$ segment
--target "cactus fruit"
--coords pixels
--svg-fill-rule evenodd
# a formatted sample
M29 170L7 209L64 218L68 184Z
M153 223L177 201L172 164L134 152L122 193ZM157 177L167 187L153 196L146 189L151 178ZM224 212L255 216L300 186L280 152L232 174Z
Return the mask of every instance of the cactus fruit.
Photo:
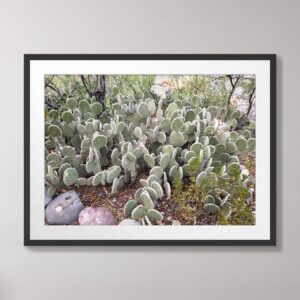
M68 168L64 171L63 176L63 181L66 186L68 186L72 185L76 182L78 178L78 174L76 169L74 168Z

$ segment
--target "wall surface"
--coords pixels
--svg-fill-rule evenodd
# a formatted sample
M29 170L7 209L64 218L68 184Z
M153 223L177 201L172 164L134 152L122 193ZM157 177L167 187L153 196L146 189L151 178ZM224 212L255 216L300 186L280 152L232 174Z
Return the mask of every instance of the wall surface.
M97 0L81 1L54 0L48 1L18 0L0 0L0 58L1 138L0 207L1 211L0 226L0 300L107 299L257 299L300 299L299 285L300 249L299 230L300 222L299 211L299 184L300 140L298 136L299 96L299 56L300 50L299 35L300 21L299 17L300 1L267 1L263 0L241 1L151 0L105 1ZM23 53L278 53L278 73L277 80L278 102L278 155L277 159L278 173L278 247L157 247L105 247L23 247Z

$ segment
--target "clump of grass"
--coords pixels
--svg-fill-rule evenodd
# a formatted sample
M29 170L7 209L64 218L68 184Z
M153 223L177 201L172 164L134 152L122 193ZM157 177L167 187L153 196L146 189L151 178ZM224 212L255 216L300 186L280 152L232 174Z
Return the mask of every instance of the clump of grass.
M199 212L202 208L201 199L201 195L199 187L195 184L196 175L196 171L195 166L191 166L191 170L188 170L190 176L184 184L178 173L173 177L172 184L172 200L174 201L176 214L179 214L180 218L185 220L189 222L196 220L199 214Z
M255 223L255 218L251 210L247 205L244 200L244 199L247 194L247 189L243 188L241 188L239 192L239 194L235 192L235 196L231 202L232 212L229 218L225 219L221 213L218 214L217 223L219 225L254 225Z

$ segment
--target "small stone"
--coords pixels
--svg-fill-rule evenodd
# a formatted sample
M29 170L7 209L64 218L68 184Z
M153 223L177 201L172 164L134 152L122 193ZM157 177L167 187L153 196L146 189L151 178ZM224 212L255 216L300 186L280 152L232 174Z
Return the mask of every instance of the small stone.
M181 225L180 221L176 220L172 220L172 226L177 226Z
M79 198L78 194L72 190L59 195L48 204L45 210L45 215L47 223L51 225L69 225L73 223L78 220L78 216L80 212L84 207Z
M137 221L132 219L124 219L117 225L120 226L141 226L140 222Z
M111 211L106 208L102 207L95 208L91 207L87 207L81 211L78 218L80 226L81 225L116 225L116 220L114 216Z
M44 203L44 207L45 207L52 201L52 197L49 197L48 194L48 187L45 186L45 194Z

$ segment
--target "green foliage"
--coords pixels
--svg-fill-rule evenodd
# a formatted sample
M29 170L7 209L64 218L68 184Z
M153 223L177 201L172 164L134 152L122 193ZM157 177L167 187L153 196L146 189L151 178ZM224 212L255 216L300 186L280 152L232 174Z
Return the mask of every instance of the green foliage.
M245 203L244 199L241 197L242 198L238 198L232 202L232 206L231 209L232 211L230 217L226 219L223 214L219 213L218 215L218 219L217 224L220 225L255 225L255 218L253 214L249 208Z

